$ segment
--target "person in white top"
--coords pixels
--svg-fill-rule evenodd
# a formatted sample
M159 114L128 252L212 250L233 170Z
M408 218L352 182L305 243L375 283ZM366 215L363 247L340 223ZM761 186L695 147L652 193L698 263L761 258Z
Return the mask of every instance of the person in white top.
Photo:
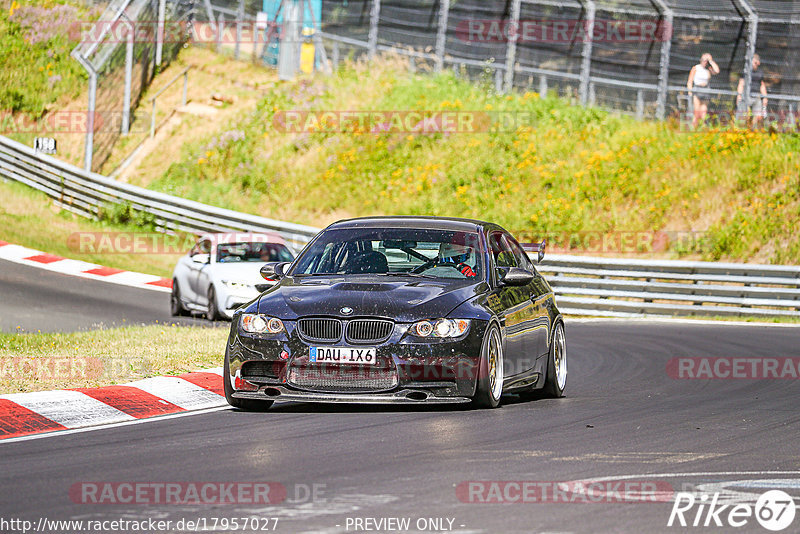
M719 74L720 70L718 65L714 61L710 53L706 53L701 56L700 63L694 66L690 71L687 83L687 88L690 96L693 100L694 117L693 122L693 127L696 127L705 117L708 111L709 92L708 91L710 79L712 75Z

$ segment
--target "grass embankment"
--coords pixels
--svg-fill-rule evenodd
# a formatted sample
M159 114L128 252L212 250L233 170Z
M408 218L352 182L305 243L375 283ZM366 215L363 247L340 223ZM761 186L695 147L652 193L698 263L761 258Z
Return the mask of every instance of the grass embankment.
M116 222L88 220L54 206L47 196L22 184L0 180L0 240L32 248L60 256L115 268L169 277L179 256L187 251L193 241L193 236L182 235L168 238L154 232L146 220L141 220L135 215L119 212L106 214L106 218ZM178 247L157 248L171 253L131 253L134 248L132 236L143 238L146 249L154 239L157 244L190 243L184 250ZM81 234L90 235L90 240L81 245ZM117 239L124 233L125 239Z
M227 328L182 327L167 325L152 325L62 334L28 334L0 333L0 394L80 387L92 387L123 383L152 376L173 375L222 365Z
M405 63L387 58L380 63L347 65L331 77L320 76L269 88L267 94L214 135L185 144L179 159L160 176L138 174L133 181L162 191L224 207L307 224L322 225L342 217L378 214L427 214L472 217L496 221L516 233L530 236L659 231L700 232L702 246L687 249L678 241L663 255L713 260L800 263L800 240L795 236L800 217L800 140L797 136L737 131L686 133L673 123L645 122L599 110L572 106L560 99L531 92L498 95L489 84L472 84L448 72L439 75L409 74ZM275 127L275 120L288 110L418 110L429 111L526 112L533 120L510 131L424 135L322 131L286 134Z

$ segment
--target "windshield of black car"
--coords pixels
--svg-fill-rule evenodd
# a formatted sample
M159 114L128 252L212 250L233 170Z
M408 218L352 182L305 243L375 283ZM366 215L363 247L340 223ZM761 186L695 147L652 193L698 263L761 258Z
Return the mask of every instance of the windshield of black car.
M292 254L285 245L276 243L252 242L240 242L238 243L231 243L219 244L217 247L217 262L222 263L245 262L291 262L293 258Z
M445 230L402 228L357 228L325 230L302 254L289 274L293 276L330 274L337 275L420 275L433 278L454 279L481 279L485 271L478 233Z

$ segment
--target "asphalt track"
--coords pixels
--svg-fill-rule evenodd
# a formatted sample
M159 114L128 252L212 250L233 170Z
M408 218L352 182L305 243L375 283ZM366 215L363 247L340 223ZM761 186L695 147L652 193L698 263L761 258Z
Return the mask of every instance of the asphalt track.
M210 324L199 318L186 317L177 319L169 315L169 293L130 287L57 273L0 259L0 332L11 332L21 330L29 332L53 332L83 330L92 328L169 322L204 325Z
M752 505L765 489L780 488L800 500L800 380L675 380L666 371L669 359L682 356L800 357L800 328L575 321L567 323L569 370L567 398L523 401L511 396L500 409L488 411L431 407L391 408L340 405L278 404L264 414L222 410L29 440L0 443L0 526L3 519L143 520L150 518L174 521L168 532L178 532L176 521L205 518L208 532L234 532L233 528L210 528L214 520L249 517L278 518L277 532L364 532L352 527L357 519L409 518L412 532L441 532L416 521L440 517L454 532L729 532L732 527L666 527L673 503L574 502L493 504L462 502L456 489L468 481L560 482L608 477L618 481L666 483L675 490L693 488ZM15 299L10 306L4 297L0 315L6 326L9 312L28 305L39 295L53 302L26 311L32 318L58 309L60 327L78 323L78 319L135 322L165 318L166 294L114 287L37 271L38 285L30 286L22 273L2 263L0 290ZM88 504L70 496L70 489L83 482L277 482L285 486L289 497L279 504ZM753 519L735 532L768 532ZM401 532L371 523L360 523L379 532ZM800 531L800 512L785 532ZM316 485L317 499L307 497L307 488ZM685 515L692 522L697 507ZM60 283L48 286L51 276Z

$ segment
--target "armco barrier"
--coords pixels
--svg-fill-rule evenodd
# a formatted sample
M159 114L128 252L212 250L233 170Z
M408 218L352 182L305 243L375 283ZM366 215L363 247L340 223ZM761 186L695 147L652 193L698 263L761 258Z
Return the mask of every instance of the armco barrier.
M33 149L0 135L0 175L12 180L18 181L44 192L65 208L87 217L95 217L99 209L117 204L129 204L133 209L154 215L158 228L199 233L204 232L233 231L278 232L293 246L299 249L317 233L318 229L301 225L283 222L215 207L119 182L96 173L89 172L45 155L36 153Z
M747 317L800 316L800 266L764 265L729 263L607 258L548 255L539 269L545 274L559 297L557 301L561 312L572 314L618 316L657 315L681 315Z
M751 264L603 258L574 256L548 255L539 267L553 286L560 309L569 314L631 317L641 315L758 316L800 316L800 266L755 265ZM119 182L35 152L28 147L0 135L0 176L27 184L46 193L60 205L84 216L94 217L102 207L128 203L136 210L152 214L159 228L194 232L235 231L269 231L279 233L296 248L302 247L318 232L316 228L274 220L211 206Z

